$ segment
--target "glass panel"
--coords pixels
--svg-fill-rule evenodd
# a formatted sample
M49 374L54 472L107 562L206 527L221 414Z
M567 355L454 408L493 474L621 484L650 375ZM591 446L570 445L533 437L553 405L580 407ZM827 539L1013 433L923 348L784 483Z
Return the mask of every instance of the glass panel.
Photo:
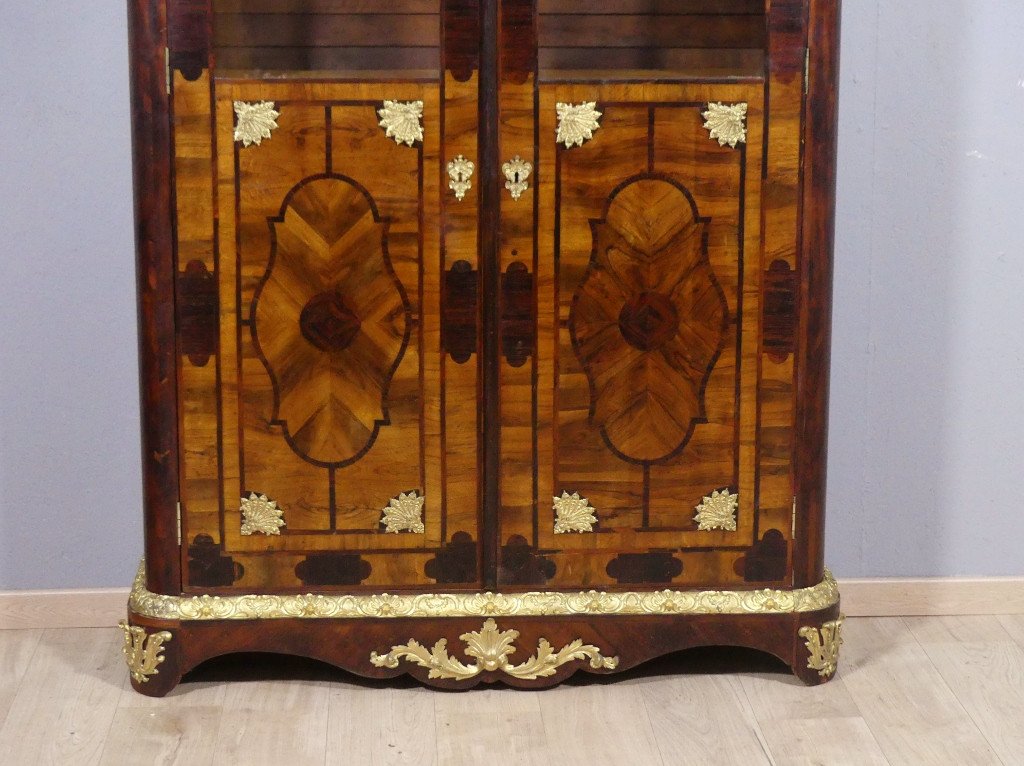
M766 39L765 0L538 0L539 65L542 79L590 80L595 79L742 78L763 76Z
M441 37L440 0L223 0L214 0L214 41L218 71L241 70L268 73L353 72L361 78L400 71L402 77L436 77L440 74Z

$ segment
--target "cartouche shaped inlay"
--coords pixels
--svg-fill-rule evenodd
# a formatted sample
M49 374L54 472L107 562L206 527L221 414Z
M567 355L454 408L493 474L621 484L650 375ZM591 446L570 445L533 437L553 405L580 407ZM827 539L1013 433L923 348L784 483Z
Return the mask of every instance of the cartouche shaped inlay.
M570 324L574 348L591 386L591 422L598 427L608 446L622 459L638 463L654 463L671 458L686 446L695 426L705 418L704 391L726 338L729 320L727 302L707 256L707 219L699 217L693 198L681 185L660 176L643 176L619 188L609 200L605 217L592 223L594 241L590 265L573 301Z
M286 198L279 217L271 219L273 251L254 303L253 338L274 384L276 409L271 423L281 426L292 449L307 461L326 466L344 466L356 461L372 447L380 428L388 422L387 392L408 343L410 309L408 299L392 268L387 251L388 231L368 193L349 179L333 176L318 176L301 182Z

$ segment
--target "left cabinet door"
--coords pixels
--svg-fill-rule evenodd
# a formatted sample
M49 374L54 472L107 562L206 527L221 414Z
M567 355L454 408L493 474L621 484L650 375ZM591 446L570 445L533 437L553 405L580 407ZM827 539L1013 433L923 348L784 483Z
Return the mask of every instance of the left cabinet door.
M262 3L245 12L235 3L213 3L213 66L194 79L172 70L181 444L182 583L186 592L393 589L479 587L480 562L478 516L476 285L475 279L476 199L469 172L449 173L449 150L469 153L475 146L476 82L444 73L441 3L392 4L376 18L356 2L312 3L316 10L273 22ZM376 52L362 59L345 52L360 47ZM456 196L452 180L471 183ZM380 51L395 46L389 60Z

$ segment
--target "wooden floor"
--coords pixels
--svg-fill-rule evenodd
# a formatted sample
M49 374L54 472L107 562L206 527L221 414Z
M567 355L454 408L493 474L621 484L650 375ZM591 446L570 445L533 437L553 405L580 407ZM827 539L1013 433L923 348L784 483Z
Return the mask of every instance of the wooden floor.
M428 691L406 682L372 686L319 664L294 659L258 657L226 658L205 665L165 700L144 699L129 688L116 630L0 630L0 761L7 766L51 764L188 764L300 766L306 764L473 764L498 765L705 764L807 764L1024 765L1024 616L999 617L850 619L847 623L840 676L832 683L812 690L799 685L775 661L755 653L719 650L686 652L609 683L579 678L554 690L536 693L497 689L460 694Z

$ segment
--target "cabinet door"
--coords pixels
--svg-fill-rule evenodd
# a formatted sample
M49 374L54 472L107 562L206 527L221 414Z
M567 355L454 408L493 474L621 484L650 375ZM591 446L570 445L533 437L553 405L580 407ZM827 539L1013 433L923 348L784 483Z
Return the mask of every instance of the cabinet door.
M765 287L763 199L766 137L765 17L763 2L687 3L687 9L650 11L648 3L589 2L583 5L541 0L535 18L539 66L522 83L502 81L503 157L529 152L530 183L517 200L502 198L502 266L529 288L538 319L519 356L506 354L502 371L501 577L503 584L556 587L729 587L782 582L789 576L791 530L787 504L783 501L784 528L759 513L759 469L769 467L789 482L789 464L758 438L793 415L785 389L778 398L760 396L774 385L762 365L762 309ZM518 31L519 51L528 38L506 13L503 45ZM789 253L796 249L795 204L781 214L790 227Z
M305 3L303 13L269 14L269 3L246 4L213 2L213 77L174 72L174 90L181 366L183 572L186 590L374 589L479 587L481 570L478 519L476 280L476 191L471 165L476 150L477 76L473 55L475 15L423 0L404 0L368 14L364 3L341 1ZM442 16L450 10L449 39L442 35Z

